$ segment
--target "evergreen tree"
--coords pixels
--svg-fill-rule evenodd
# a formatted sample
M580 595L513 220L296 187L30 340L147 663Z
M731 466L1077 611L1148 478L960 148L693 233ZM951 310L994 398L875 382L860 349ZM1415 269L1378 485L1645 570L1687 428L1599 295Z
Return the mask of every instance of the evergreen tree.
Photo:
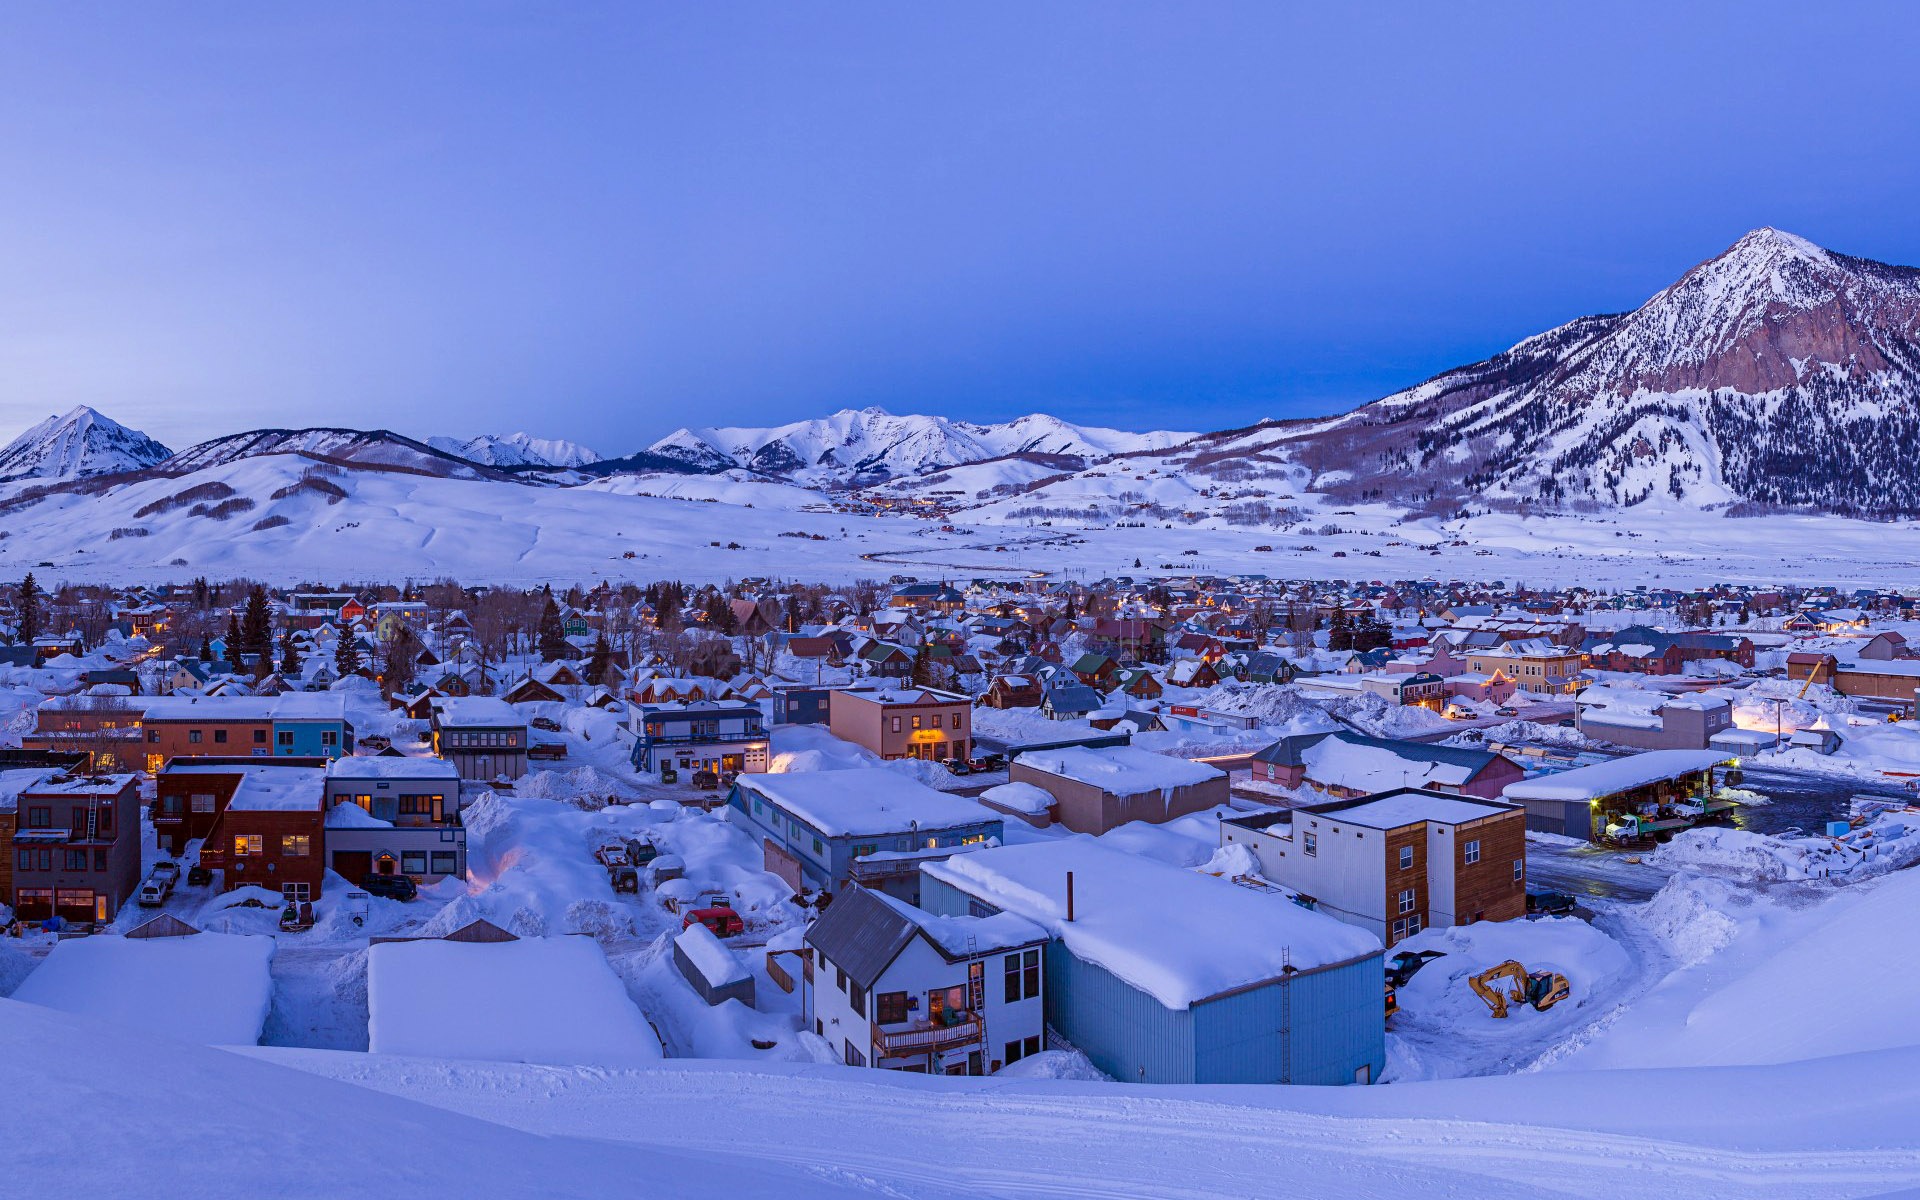
M545 598L537 632L538 647L543 661L553 661L566 657L571 648L566 639L565 630L556 601L548 588Z
M240 629L242 645L247 652L269 659L272 645L271 618L266 598L262 589L256 586L249 593Z
M415 676L421 644L411 628L404 624L396 624L393 635L386 645L380 675L383 688L388 695L404 690L411 684Z
M213 659L209 635L203 634L198 653L198 657L202 663L210 663Z
M225 650L227 660L237 672L242 668L244 645L241 630L237 616L230 611L227 631L225 637Z
M1328 643L1329 650L1344 651L1353 649L1353 633L1350 620L1344 609L1335 607L1332 615Z
M597 635L586 670L586 678L590 683L605 684L610 675L613 664L613 651L603 631Z
M43 594L33 575L30 571L19 585L17 607L18 614L17 631L20 644L31 645L44 631L45 617Z
M336 626L339 634L335 644L334 663L337 675L342 679L359 671L361 666L358 648L352 631L344 626Z
M288 629L283 634L280 640L281 657L280 668L283 677L291 681L300 677L302 662L298 647L293 637L292 630Z

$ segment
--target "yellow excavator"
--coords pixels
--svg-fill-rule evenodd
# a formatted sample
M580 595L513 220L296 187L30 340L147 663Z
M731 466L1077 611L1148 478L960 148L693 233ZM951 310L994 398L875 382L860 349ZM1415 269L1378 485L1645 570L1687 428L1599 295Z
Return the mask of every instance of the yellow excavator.
M1547 971L1529 973L1519 961L1509 960L1469 978L1470 987L1488 1006L1494 1019L1507 1018L1509 1005L1526 1003L1542 1013L1570 995L1570 985L1563 975Z

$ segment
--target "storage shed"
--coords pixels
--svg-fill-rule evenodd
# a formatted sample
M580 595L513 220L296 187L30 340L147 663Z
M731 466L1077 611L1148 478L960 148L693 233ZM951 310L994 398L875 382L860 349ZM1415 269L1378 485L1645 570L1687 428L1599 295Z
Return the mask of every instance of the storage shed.
M994 848L923 865L922 907L940 914L985 916L1009 911L1036 923L1051 936L1045 952L1047 1022L1115 1079L1153 1083L1364 1083L1376 1080L1384 1064L1383 948L1378 937L1268 893L1112 849L1089 836Z
M726 946L704 925L696 923L684 929L673 941L673 959L676 967L692 988L710 1005L718 1005L730 999L737 1000L751 1008L755 1003L755 984L751 971L735 952Z

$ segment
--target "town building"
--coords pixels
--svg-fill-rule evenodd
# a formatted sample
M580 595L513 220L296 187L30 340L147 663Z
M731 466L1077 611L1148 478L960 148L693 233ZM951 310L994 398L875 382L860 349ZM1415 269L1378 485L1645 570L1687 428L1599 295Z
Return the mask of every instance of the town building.
M1014 914L938 916L879 892L855 886L848 889L805 931L803 1009L808 1025L851 1065L948 1075L984 1075L1041 1050L1045 1039L1043 949L1050 937L1038 925Z
M512 706L496 697L442 697L431 702L431 724L435 754L453 763L462 779L488 781L498 778L517 779L527 772L528 723Z
M257 762L250 759L232 759L202 764L170 763L163 776L180 770L213 797L215 814L199 853L199 865L218 873L224 891L244 886L261 886L294 902L319 898L326 870L325 758L305 758Z
M1524 777L1524 770L1513 760L1492 751L1375 737L1342 730L1285 737L1252 755L1252 779L1288 789L1310 786L1335 797L1352 798L1408 787L1496 799L1507 785Z
M761 708L753 703L702 702L685 704L629 705L629 730L635 739L630 759L637 770L651 772L671 765L683 773L706 769L717 773L762 773L768 769L769 741Z
M83 925L113 921L139 884L141 827L138 777L130 772L102 775L48 771L14 791L14 818L10 844L11 890L7 898L19 920L36 921L53 917Z
M355 885L367 875L406 875L425 885L450 877L465 879L467 871L467 836L461 817L460 779L455 764L439 759L379 755L350 757L331 761L326 772L326 861L329 868Z
M1525 811L1520 804L1414 789L1403 789L1364 797L1302 807L1288 812L1252 814L1221 819L1221 845L1246 845L1254 854L1264 878L1309 897L1315 910L1370 931L1389 946L1429 928L1525 916Z
M1613 685L1593 685L1582 690L1576 697L1577 728L1584 737L1637 749L1677 749L1706 750L1717 735L1733 727L1732 704L1727 698L1707 692L1664 693Z
M1215 767L1127 746L1093 749L1078 746L1028 752L1014 759L1009 768L1009 781L1036 786L1054 798L1053 819L1075 833L1101 834L1131 821L1164 822L1230 802L1229 776Z
M838 892L853 881L913 903L918 901L921 862L978 848L1004 837L1003 817L973 800L942 793L888 768L749 775L739 776L727 799L739 822L762 841L765 867L795 888Z
M1046 1021L1112 1079L1148 1083L1372 1083L1385 1065L1382 948L1380 939L1324 914L1308 911L1276 890L1263 892L1105 846L1093 838L1075 837L989 849L923 865L922 906L940 915L986 917L1009 912L1039 925L1051 937L1042 955Z
M1565 648L1542 638L1531 638L1492 646L1470 648L1467 655L1469 672L1488 675L1503 674L1515 680L1520 690L1539 694L1562 695L1573 693L1586 681L1582 678L1583 658L1579 651Z
M1524 805L1530 830L1602 842L1635 844L1729 814L1738 804L1720 794L1716 771L1731 764L1724 753L1718 751L1669 749L1650 751L1516 782L1505 787L1504 798Z
M862 746L886 760L909 758L939 760L969 757L972 748L971 699L961 694L905 685L896 687L871 686L836 689L829 698L829 729L836 737Z

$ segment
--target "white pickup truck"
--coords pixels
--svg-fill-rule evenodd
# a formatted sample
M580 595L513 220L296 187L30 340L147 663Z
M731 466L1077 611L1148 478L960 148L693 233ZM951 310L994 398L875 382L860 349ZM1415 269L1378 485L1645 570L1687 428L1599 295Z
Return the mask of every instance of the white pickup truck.
M155 865L139 889L137 904L142 907L158 907L163 905L177 885L180 875L179 865L167 860Z

